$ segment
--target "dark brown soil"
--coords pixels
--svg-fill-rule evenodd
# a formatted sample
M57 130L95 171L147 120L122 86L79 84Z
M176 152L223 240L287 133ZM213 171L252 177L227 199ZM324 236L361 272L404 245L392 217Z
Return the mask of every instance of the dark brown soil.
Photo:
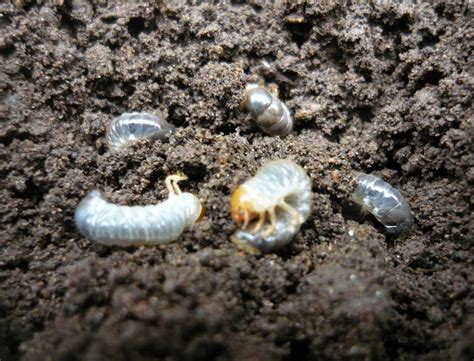
M32 0L0 5L1 223L0 258L0 360L471 360L474 356L473 237L472 208L474 176L472 94L473 4L451 1L409 7L378 0L379 5L351 6L333 3L277 6L264 5L264 1L229 1L228 5L179 6L175 5L95 5L77 0L57 1L42 7ZM275 255L251 256L240 251L228 240L235 229L227 212L231 190L257 170L265 160L290 157L306 168L313 181L314 200L312 215L289 246ZM75 228L72 215L80 199L95 186L103 190L118 204L153 204L166 197L164 177L180 170L190 176L181 188L200 195L208 215L173 244L150 248L108 248L84 239ZM361 219L348 201L353 170L377 174L401 190L413 209L415 228L407 237L391 238L373 218ZM280 95L294 114L296 129L284 139L266 137L239 107L245 83L259 78L278 85ZM142 141L115 155L107 151L104 135L108 121L125 111L158 111L179 129L169 144Z

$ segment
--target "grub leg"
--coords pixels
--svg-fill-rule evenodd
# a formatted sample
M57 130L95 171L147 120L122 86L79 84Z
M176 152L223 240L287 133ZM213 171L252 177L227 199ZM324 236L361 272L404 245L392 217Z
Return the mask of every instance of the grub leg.
M284 201L279 202L279 206L291 215L293 225L297 226L299 225L301 221L301 217L300 215L294 208Z

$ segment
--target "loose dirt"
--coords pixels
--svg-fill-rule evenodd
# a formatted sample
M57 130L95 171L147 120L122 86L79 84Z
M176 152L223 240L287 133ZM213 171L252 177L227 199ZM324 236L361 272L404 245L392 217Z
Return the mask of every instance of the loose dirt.
M40 5L35 0L0 4L0 179L1 183L0 278L0 360L471 360L474 356L472 197L474 177L472 95L473 3L451 1L409 6L381 1L371 5L344 5L337 3L269 5L262 1L228 1L224 4L191 6L172 2L133 5L110 1L94 5L84 1L69 0ZM305 168L313 180L313 213L289 246L275 254L252 256L239 251L229 240L235 228L227 212L231 192L269 159L290 158ZM78 202L94 187L105 191L115 203L126 204L154 204L166 197L164 176L181 170L190 178L181 189L198 194L206 208L206 217L171 244L157 247L119 249L101 246L83 238L74 227L73 214ZM374 173L401 190L416 217L413 231L405 237L392 238L372 217L361 218L348 200L354 171ZM266 137L239 106L246 83L258 79L274 84L295 118L295 130L283 139ZM132 110L160 113L179 129L168 144L141 141L118 153L108 152L104 137L106 126L113 117Z

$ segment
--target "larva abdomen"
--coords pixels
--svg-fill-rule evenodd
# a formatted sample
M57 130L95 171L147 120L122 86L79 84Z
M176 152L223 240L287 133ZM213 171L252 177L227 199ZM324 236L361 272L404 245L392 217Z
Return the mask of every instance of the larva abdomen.
M377 220L384 225L388 232L396 235L407 231L412 227L413 223L410 207L400 192L389 184L378 177L369 174L359 173L355 179L357 186L352 196L353 200L369 212L374 215Z
M80 232L89 239L102 244L124 246L137 245L155 245L170 242L178 238L185 228L193 224L201 216L202 208L199 198L189 193L181 193L177 187L178 193L171 192L169 198L165 201L156 205L138 206L124 206L112 204L97 190L92 191L80 202L75 214L75 223Z
M106 139L109 147L111 150L116 151L122 148L131 142L138 139L163 140L167 137L175 132L175 127L159 117L150 113L141 113L135 112L133 113L125 113L118 117L112 120L107 129Z
M264 88L254 84L248 84L242 103L257 121L257 125L266 133L273 136L283 136L291 132L293 125L293 120L289 111L285 104L274 95Z

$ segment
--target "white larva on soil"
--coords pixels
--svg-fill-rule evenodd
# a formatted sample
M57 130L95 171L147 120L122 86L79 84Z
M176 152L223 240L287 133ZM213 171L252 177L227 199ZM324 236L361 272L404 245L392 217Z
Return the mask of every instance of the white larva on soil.
M175 132L175 127L156 115L149 113L141 113L136 112L132 113L125 113L118 117L112 120L107 129L106 139L109 147L113 152L121 149L129 143L138 139L161 140L165 140L167 137Z
M351 198L364 209L374 215L377 220L384 225L388 233L396 235L407 231L413 226L413 220L409 205L399 191L383 180L376 176L362 173L358 173L355 179L357 186Z
M170 242L176 240L181 234L185 228L190 226L196 222L202 214L203 209L200 201L195 195L186 192L182 193L176 182L187 178L185 176L171 175L166 178L165 182L170 193L168 199L156 205L138 206L126 206L113 204L106 199L100 191L93 190L81 201L75 212L75 223L80 232L89 239L105 245L127 246L156 245Z
M286 245L300 229L301 224L309 217L312 197L311 182L305 171L298 165L289 160L275 160L264 164L253 177L238 187L234 192L231 199L231 215L235 223L242 225L242 229L235 232L231 240L242 248L251 253L267 253Z
M253 83L247 85L241 106L246 108L252 115L256 121L258 126L267 134L273 136L285 136L293 129L293 120L289 111L285 104L275 95L264 87Z

